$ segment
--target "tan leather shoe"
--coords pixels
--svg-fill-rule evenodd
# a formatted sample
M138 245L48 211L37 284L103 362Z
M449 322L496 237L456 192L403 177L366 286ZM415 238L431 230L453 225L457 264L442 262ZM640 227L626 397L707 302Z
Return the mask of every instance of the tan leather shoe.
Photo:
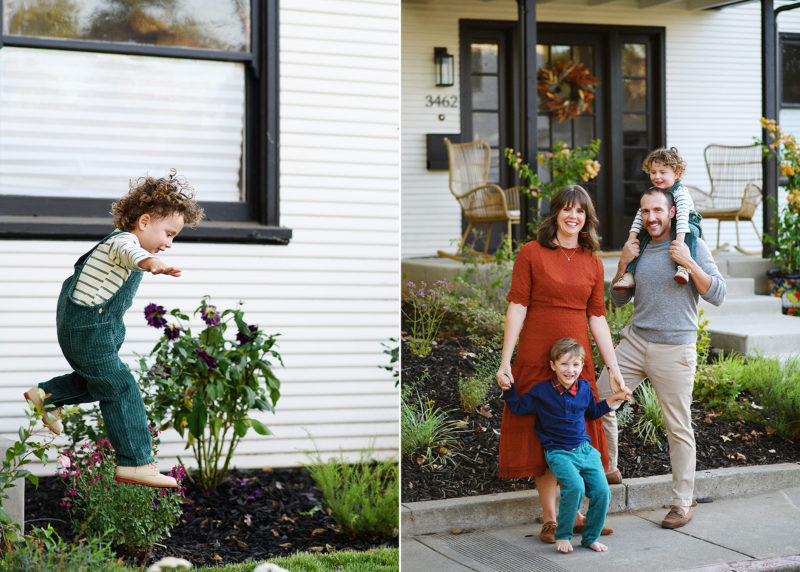
M683 508L678 506L673 506L664 519L661 524L662 528L673 529L681 527L688 523L693 518L693 510L690 508L684 512Z
M40 389L38 385L33 387L23 394L25 398L32 405L34 409L42 413L42 419L45 426L56 435L60 435L63 431L63 424L60 419L62 412L62 408L44 408L44 391Z
M154 462L147 465L139 466L117 466L115 476L118 481L134 484L138 484L158 488L178 488L177 481L173 478L159 473L157 464Z
M573 527L573 533L582 533L585 527L585 519L583 524L575 524ZM614 533L614 529L604 526L601 531L601 535L609 535Z
M605 474L608 484L622 484L622 478L621 473L618 468L606 473Z
M630 272L625 272L621 278L615 283L613 285L614 290L619 292L623 292L626 290L635 288L635 280L634 275Z
M680 284L688 284L689 280L690 272L684 267L679 265L676 272L674 276L674 280Z
M556 542L554 536L557 526L556 521L549 521L544 523L540 532L540 538L543 542L552 544Z

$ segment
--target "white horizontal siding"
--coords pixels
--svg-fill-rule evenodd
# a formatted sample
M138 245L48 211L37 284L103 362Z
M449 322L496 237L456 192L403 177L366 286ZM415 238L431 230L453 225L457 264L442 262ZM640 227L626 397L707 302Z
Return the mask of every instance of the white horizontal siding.
M691 11L685 1L642 9L637 0L619 0L595 6L585 0L560 0L537 5L537 20L541 22L566 22L584 24L662 26L666 27L666 101L667 145L677 147L688 163L685 183L709 189L702 151L709 144L744 145L760 134L759 121L761 112L760 5L756 2L732 6L721 10ZM459 85L448 88L433 88L433 46L445 46L454 54L458 68L458 22L460 18L517 20L517 3L512 1L438 0L434 2L403 2L402 111L402 170L403 192L402 211L403 257L433 256L437 249L452 248L451 242L461 235L459 206L448 192L447 172L428 172L425 167L425 133L460 133L459 110L445 111L446 119L439 122L437 108L424 108L425 94L459 95ZM748 248L761 249L751 225L740 224L743 245ZM735 231L733 223L723 223L722 240L735 244ZM706 239L712 243L716 237L716 221L708 220L703 222ZM789 21L788 14L779 16L779 22ZM757 225L761 228L759 209Z
M281 224L294 230L289 246L189 243L178 240L163 258L183 270L182 278L145 275L133 306L126 316L127 337L120 356L135 369L138 354L146 354L157 340L158 332L146 326L142 310L150 301L191 313L206 293L219 308L228 308L243 300L246 319L280 335L277 342L286 367L274 369L282 384L276 414L256 414L276 435L264 437L251 433L239 447L233 463L240 468L293 466L308 461L304 452L317 448L324 457L340 454L356 459L363 448L373 445L379 458L398 457L398 394L390 374L378 366L389 364L382 345L398 333L399 255L399 6L397 1L319 0L281 3L281 145L280 190ZM5 241L0 241L0 299L5 310L0 315L0 433L13 439L25 416L21 394L27 387L69 370L56 342L55 309L60 285L77 258L93 244L86 241ZM162 466L174 464L178 455L189 464L193 463L175 431L163 434L160 455ZM52 467L33 467L40 474L52 474ZM139 173L121 173L125 180ZM181 172L192 182L190 169ZM192 319L193 330L203 325Z

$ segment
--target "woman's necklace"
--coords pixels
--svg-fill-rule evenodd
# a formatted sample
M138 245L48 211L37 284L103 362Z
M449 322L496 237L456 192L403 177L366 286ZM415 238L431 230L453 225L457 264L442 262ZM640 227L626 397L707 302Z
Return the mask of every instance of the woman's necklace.
M571 261L571 259L575 254L580 245L577 246L571 249L565 249L561 246L560 242L556 237L556 241L562 254L565 256L568 261ZM567 250L571 250L570 254L567 254Z

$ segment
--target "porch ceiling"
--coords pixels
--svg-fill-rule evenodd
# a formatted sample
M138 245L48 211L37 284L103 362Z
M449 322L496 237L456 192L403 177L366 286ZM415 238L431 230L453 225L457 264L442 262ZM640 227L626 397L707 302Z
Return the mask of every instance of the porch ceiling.
M644 9L671 4L682 4L686 9L690 11L714 9L723 8L730 5L739 4L754 1L752 0L638 0L638 5L640 9ZM614 3L618 0L584 0L588 6L595 6ZM554 2L557 0L537 0L537 4L545 4ZM415 0L416 2L423 3L430 0ZM489 2L498 0L483 0Z

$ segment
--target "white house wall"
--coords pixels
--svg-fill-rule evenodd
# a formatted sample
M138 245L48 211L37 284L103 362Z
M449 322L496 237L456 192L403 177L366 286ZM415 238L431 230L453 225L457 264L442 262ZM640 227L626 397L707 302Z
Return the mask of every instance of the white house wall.
M620 0L594 5L584 0L560 0L537 5L537 21L608 25L664 26L666 30L666 143L679 149L689 165L683 182L706 189L710 187L704 164L703 149L707 144L747 145L760 133L761 98L760 31L760 3L752 2L709 11L689 11L685 0L642 9L637 0ZM433 88L433 47L446 46L455 57L458 70L458 19L517 20L517 3L512 1L452 0L433 0L425 3L403 0L402 5L403 30L402 83L402 157L402 257L435 256L437 249L453 249L452 241L461 235L460 212L447 187L447 172L427 172L425 162L425 133L460 133L460 117L457 110L447 113L445 121L437 120L438 110L424 107L425 94L460 95L457 73L455 87ZM740 227L745 248L761 249L750 223L742 223ZM736 244L734 223L722 223L722 240ZM703 222L706 240L712 243L716 240L716 221L708 220ZM788 21L788 13L779 17L781 23ZM760 221L760 208L755 217Z
M389 363L381 343L397 337L399 278L399 8L396 0L317 0L280 3L280 123L281 131L280 194L281 225L294 230L289 246L189 243L178 240L164 258L183 270L183 278L145 275L134 304L125 318L128 334L120 356L135 369L138 355L150 351L159 333L145 324L142 308L151 302L192 312L206 293L219 308L233 307L241 298L247 320L271 332L280 332L279 349L286 366L275 370L282 383L276 414L257 415L276 435L264 438L251 432L239 447L233 463L241 468L295 466L308 460L304 452L317 448L324 457L340 454L355 460L362 450L372 445L378 458L398 457L398 394L390 374L379 367ZM69 370L56 342L55 309L60 285L79 256L94 244L88 241L3 240L0 249L0 433L12 439L25 419L22 393L32 385ZM160 453L161 465L171 466L179 455L190 465L191 455L175 432L164 433ZM127 191L128 178L144 174L146 164L140 173L120 173L119 195ZM52 467L33 467L40 474L52 474ZM182 172L191 183L191 172Z

